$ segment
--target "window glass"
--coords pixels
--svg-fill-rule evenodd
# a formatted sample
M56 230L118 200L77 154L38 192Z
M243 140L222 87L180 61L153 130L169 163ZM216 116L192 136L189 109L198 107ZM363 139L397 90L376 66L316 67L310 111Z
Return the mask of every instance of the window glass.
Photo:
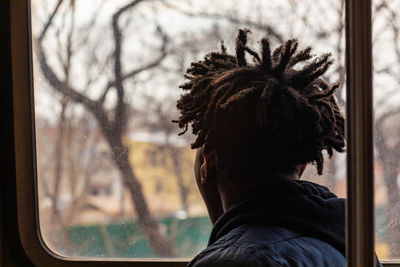
M400 73L400 41L399 37L400 25L400 16L398 12L400 5L400 0L387 1L383 0L375 0L373 6L373 40L374 66L374 97L375 119L374 123L375 131L375 200L376 222L376 251L381 259L400 259L400 194L399 190L400 174Z
M262 0L242 1L202 0L133 1L117 0L32 0L33 57L36 134L38 195L40 230L46 245L57 254L69 257L191 257L206 247L211 225L193 179L193 164L194 152L188 148L193 137L189 135L177 136L178 128L170 121L177 118L176 101L181 93L177 87L184 82L183 75L190 62L198 60L207 52L220 49L220 40L224 40L229 52L234 54L234 42L238 29L246 27L252 30L252 46L257 47L256 41L267 35L274 48L290 38L299 38L300 48L312 45L316 54L331 52L336 61L325 77L330 82L338 81L342 84L337 95L338 102L343 108L345 99L344 36L344 1L294 1L290 0L274 1ZM346 195L345 168L345 156L336 154L331 160L326 157L323 176L319 177L313 165L308 167L303 177L328 186L341 197ZM395 123L388 122L387 134L392 133ZM390 76L394 89L396 84L395 76ZM393 142L388 140L387 146L391 149Z

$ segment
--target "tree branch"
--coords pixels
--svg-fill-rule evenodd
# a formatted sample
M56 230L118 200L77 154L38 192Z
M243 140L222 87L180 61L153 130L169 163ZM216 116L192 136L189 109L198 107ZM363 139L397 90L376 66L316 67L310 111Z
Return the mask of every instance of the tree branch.
M112 84L116 90L117 94L117 103L115 109L113 125L113 130L116 135L121 135L125 128L127 123L126 106L124 99L125 89L124 91L123 81L128 77L132 77L142 71L146 70L155 66L159 64L166 54L165 50L167 37L162 33L163 39L163 44L162 49L163 51L159 60L158 59L154 61L148 65L133 71L132 71L126 75L123 75L122 70L121 55L122 57L122 34L121 30L119 26L119 20L122 14L128 10L141 2L143 0L135 0L123 7L118 10L113 16L112 21L112 25L115 49L114 52L114 74L115 78L114 82L108 84ZM100 100L104 100L107 93L111 86L107 86L107 87ZM158 31L161 33L160 27L158 27Z
M336 50L339 60L342 58L343 54L342 40L344 28L344 19L343 21L342 16L344 13L344 8L345 4L343 0L342 0L340 4L340 8L337 11L338 18L339 18L337 30L338 35L338 39L336 45ZM346 71L344 66L340 63L340 60L337 69L338 74L339 72L339 81L340 85L337 91L336 96L340 107L344 107L345 106L345 102L342 96L342 93L345 79L345 75Z
M169 8L176 10L185 15L191 17L200 17L213 19L222 20L224 19L232 23L239 24L243 25L244 24L254 29L258 29L264 31L269 35L273 37L279 41L281 43L285 42L284 41L283 37L271 27L267 25L261 23L257 23L249 20L242 20L236 17L227 15L228 14L208 13L202 12L196 13L190 12L177 7L167 3L163 2L164 5Z
M375 141L377 149L378 154L377 152L378 157L381 161L383 164L385 161L385 156L388 157L395 157L399 158L400 156L397 146L395 149L388 147L384 133L383 124L388 118L395 115L400 114L400 106L399 108L391 110L385 113L378 118L375 122ZM393 161L396 161L396 159L392 158ZM400 143L397 144L400 145Z
M40 61L40 67L44 76L51 86L57 91L68 97L75 102L80 103L86 106L97 119L99 123L101 128L105 131L106 134L111 134L110 129L109 121L106 113L101 103L93 100L89 98L75 89L71 87L67 81L62 81L55 73L48 63L47 60L43 45L43 41L46 35L47 31L49 27L52 23L55 16L56 15L63 0L60 0L50 16L46 24L41 33L39 38L36 39L38 46L36 50L37 56Z
M166 49L167 47L168 39L167 35L163 32L160 26L157 26L157 32L161 35L162 41L162 45L160 49L160 54L156 59L149 63L145 65L131 71L126 74L121 74L123 75L119 78L123 81L127 79L131 78L140 73L158 66L165 57L166 57L167 53ZM103 93L99 99L100 102L104 102L105 98L107 94L111 88L116 86L116 80L115 80L108 82L108 83L103 90Z
M40 35L39 36L38 40L41 42L45 36L49 28L52 23L54 17L57 13L59 8L63 2L65 0L59 0L59 1L53 11L44 27Z
M112 25L114 41L115 48L114 49L114 72L115 84L114 86L117 92L117 104L115 110L113 126L114 132L117 136L120 136L126 126L126 106L124 102L124 91L122 75L121 57L122 53L122 35L121 30L119 27L119 20L121 15L132 7L136 5L143 0L135 0L121 8L113 15L112 20Z
M376 127L381 127L385 120L390 117L395 115L400 114L400 107L396 108L398 109L393 109L389 111L386 112L379 117L376 121Z

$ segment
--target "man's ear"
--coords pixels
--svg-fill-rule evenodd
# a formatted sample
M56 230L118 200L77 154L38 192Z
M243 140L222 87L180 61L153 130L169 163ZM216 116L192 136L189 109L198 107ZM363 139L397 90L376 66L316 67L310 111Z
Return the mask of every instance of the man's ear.
M214 152L208 154L204 153L204 149L202 152L204 165L206 173L207 179L212 179L216 177L216 162L215 153L212 153Z
M302 164L304 165L301 165L300 170L298 175L299 179L300 179L303 174L305 170L307 165L306 164Z

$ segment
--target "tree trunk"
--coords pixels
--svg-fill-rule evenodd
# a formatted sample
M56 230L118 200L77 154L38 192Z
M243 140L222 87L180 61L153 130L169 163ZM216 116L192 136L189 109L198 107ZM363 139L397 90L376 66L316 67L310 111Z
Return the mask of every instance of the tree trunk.
M114 138L107 138L113 153L113 160L120 172L123 179L123 183L127 186L131 196L132 203L135 209L138 219L139 224L151 247L157 256L165 256L172 257L176 255L175 250L170 245L165 234L161 232L158 224L155 219L151 215L147 203L142 190L142 186L135 175L129 160L129 148L123 145L121 140L115 140L119 137Z
M182 209L183 210L187 212L188 210L188 190L184 183L184 180L182 175L181 160L178 150L170 147L170 154L173 162L175 175L177 180L179 190L180 194Z
M54 156L55 160L54 181L54 186L52 194L52 223L54 226L59 218L61 221L61 216L59 213L59 199L61 182L62 178L63 160L63 143L65 132L65 113L67 105L65 97L61 102L61 109L58 124L58 131L57 135L56 146Z
M151 215L142 191L141 185L134 173L129 161L129 149L122 144L122 137L126 129L127 120L126 111L127 107L124 101L125 89L123 85L124 78L132 77L141 72L152 68L158 65L163 60L166 55L165 51L167 38L162 33L163 41L163 45L161 48L161 55L146 65L132 71L128 75L123 75L122 60L122 34L118 24L121 15L142 1L143 0L132 0L113 14L112 21L113 35L115 46L113 55L114 59L114 80L109 81L110 86L107 87L99 100L93 100L82 92L86 90L76 90L69 82L68 78L71 65L72 51L72 34L74 30L74 15L72 12L70 31L68 36L67 53L67 57L64 68L65 79L60 79L49 65L46 57L45 50L42 43L60 7L63 0L59 0L44 26L42 32L34 42L38 45L36 50L37 56L40 61L40 67L45 78L56 92L59 92L73 101L80 104L91 114L96 118L99 124L101 132L106 139L113 154L113 160L120 172L124 183L128 188L130 192L131 198L137 214L139 223L145 236L154 252L160 256L174 256L175 252L169 245L167 238L161 234L157 223ZM110 122L109 115L104 107L104 99L112 86L117 92L117 103L112 113L114 114L113 118Z
M400 198L399 191L397 183L398 166L393 166L394 164L387 163L388 161L392 161L394 159L384 159L386 160L384 164L383 163L384 171L384 177L386 188L387 188L388 198L389 203L393 203L394 204L399 202Z
M385 184L387 191L388 196L387 215L387 220L386 225L388 230L387 233L387 240L389 244L390 252L390 258L400 258L400 225L399 227L400 219L400 196L398 187L397 182L397 178L399 171L399 167L398 165L399 161L391 157L393 153L388 153L383 156L384 178Z

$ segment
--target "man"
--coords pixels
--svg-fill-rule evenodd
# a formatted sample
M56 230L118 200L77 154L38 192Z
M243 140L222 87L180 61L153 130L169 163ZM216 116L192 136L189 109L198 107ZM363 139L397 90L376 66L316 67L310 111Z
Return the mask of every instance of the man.
M334 150L342 152L345 146L344 129L344 119L333 95L339 85L326 82L321 77L333 62L328 54L308 62L313 58L310 47L297 52L297 40L289 40L271 53L269 40L261 39L261 55L247 46L248 30L239 30L235 56L228 54L222 43L222 52L211 52L201 61L192 63L185 76L189 81L180 87L186 92L179 100L177 106L181 113L177 123L186 132L190 123L197 138L191 147L197 149L195 164L195 176L201 194L206 204L213 227L207 248L192 260L189 266L345 266L345 200L338 198L327 188L314 183L299 180L307 164L315 164L319 175L323 173L323 149L331 156ZM252 58L254 63L247 63L246 54Z

